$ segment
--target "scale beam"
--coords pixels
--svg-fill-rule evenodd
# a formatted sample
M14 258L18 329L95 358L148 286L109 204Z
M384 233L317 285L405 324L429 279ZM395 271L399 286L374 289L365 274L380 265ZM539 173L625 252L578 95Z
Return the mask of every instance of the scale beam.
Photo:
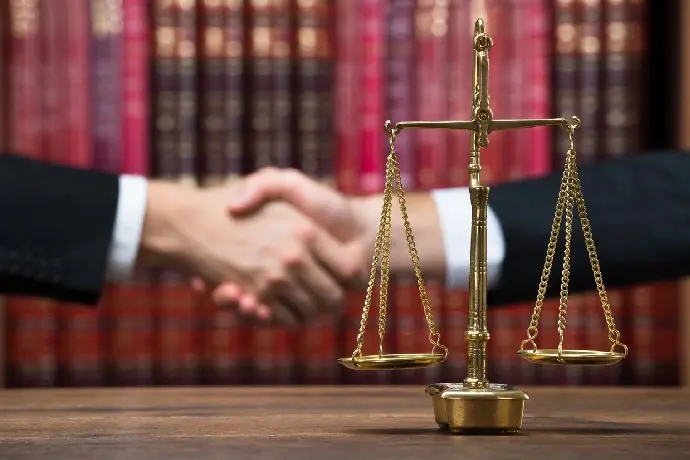
M488 124L488 133L503 130L552 126L561 126L566 129L579 127L580 122L577 117L573 117L570 121L565 118L539 119L492 120ZM466 130L481 133L480 123L475 120L469 120L467 121L409 121L397 122L395 125L395 133L399 134L404 128L423 129Z

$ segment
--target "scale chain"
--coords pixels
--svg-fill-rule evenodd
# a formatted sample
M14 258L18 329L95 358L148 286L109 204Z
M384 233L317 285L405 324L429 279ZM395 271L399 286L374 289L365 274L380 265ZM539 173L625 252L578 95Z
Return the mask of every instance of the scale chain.
M438 348L443 349L444 360L448 353L447 347L440 342L440 334L436 328L430 303L423 279L418 256L406 208L406 203L399 164L395 152L395 130L388 128L390 148L386 163L386 175L383 203L380 221L370 273L370 277L357 339L357 345L352 355L354 361L362 357L363 342L370 309L373 289L378 265L381 264L381 283L379 295L379 319L378 323L379 345L379 357L383 356L383 345L386 323L386 310L390 265L390 252L392 225L392 215L393 187L395 186L404 224L408 249L413 264L424 312L429 328L429 341L433 345L432 353Z
M375 243L375 248L372 261L369 280L359 330L357 337L357 344L352 356L353 360L362 356L362 351L364 335L368 318L368 314L370 309L374 283L376 279L376 271L379 264L384 236L386 217L388 207L387 203L392 202L392 192L391 190L392 182L389 177L390 173L390 164L392 160L392 154L389 154L386 165L386 175L383 204L380 221ZM382 355L382 343L379 344L379 354Z
M574 142L574 130L578 127L576 123L567 126L569 145L557 200L556 210L549 240L546 257L538 289L537 298L530 324L527 330L527 339L521 342L520 351L530 342L535 352L538 348L534 340L538 334L538 324L552 267L557 242L564 211L566 223L565 245L559 306L558 329L559 334L558 355L558 360L562 361L564 335L566 326L568 287L570 272L570 247L572 231L573 207L577 206L591 267L606 320L609 340L612 344L610 351L614 352L617 346L622 347L626 356L629 350L626 345L620 342L620 332L616 329L603 281L599 263L588 218L577 166Z

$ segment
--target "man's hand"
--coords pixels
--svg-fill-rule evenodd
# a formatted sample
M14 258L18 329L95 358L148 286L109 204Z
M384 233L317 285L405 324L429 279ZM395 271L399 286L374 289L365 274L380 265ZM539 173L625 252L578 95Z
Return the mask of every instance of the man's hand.
M230 281L243 293L253 296L276 320L286 324L295 324L328 312L342 303L344 291L340 284L350 279L358 268L358 261L350 255L349 247L335 239L288 204L279 202L266 204L248 216L228 216L227 203L239 189L225 187L197 190L172 184L152 183L149 189L147 211L142 238L141 262L150 264L177 267L199 277L211 287Z
M311 219L319 226L346 246L346 252L334 256L347 264L350 277L344 280L349 287L361 287L368 279L372 254L380 215L380 200L368 198L347 197L295 170L266 168L247 177L244 182L239 193L230 202L228 209L231 215L236 218L253 213L274 201L288 202ZM212 293L216 302L227 305L238 305L243 312L261 316L267 309L253 294L244 292L236 283L228 282L221 285ZM197 279L193 284L198 291L205 288Z

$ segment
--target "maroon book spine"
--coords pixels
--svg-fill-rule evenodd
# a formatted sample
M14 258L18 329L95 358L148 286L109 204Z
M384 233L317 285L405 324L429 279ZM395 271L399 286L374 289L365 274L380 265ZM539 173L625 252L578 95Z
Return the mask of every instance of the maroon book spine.
M232 182L236 180L242 175L247 141L244 128L244 122L247 112L246 107L245 88L249 87L244 83L245 73L245 59L247 55L247 45L245 21L245 6L246 0L226 1L224 27L225 47L224 72L225 86L223 100L226 123L224 133L224 174L226 182Z
M248 0L247 9L247 38L248 54L247 58L248 72L246 81L249 86L246 93L249 97L248 104L247 150L248 154L246 172L252 172L272 164L271 140L272 124L271 102L273 93L272 88L271 33L271 5L268 1Z
M196 10L194 2L178 2L173 7L173 72L171 93L175 100L175 110L170 114L174 122L173 147L169 169L158 171L163 175L184 186L193 187L197 186L196 169L196 134L197 98L196 81L197 77L196 28ZM195 384L198 380L199 336L197 326L198 317L196 313L197 299L190 287L187 276L176 270L163 270L158 279L158 346L162 360L158 376L163 383L176 385L183 384Z
M197 3L198 27L197 31L198 77L198 142L197 171L199 183L204 187L218 186L224 179L224 138L226 126L224 100L225 78L225 9L221 2L202 0ZM226 351L228 344L219 326L230 326L231 312L228 321L221 321L223 310L218 308L207 295L200 295L197 300L197 312L199 332L199 381L203 384L227 383L230 371L230 367Z
M10 65L9 57L10 15L9 2L4 0L0 2L0 152L7 152L9 149L9 127L8 123L9 109L8 96L9 86L9 74L8 70ZM6 381L5 371L6 355L6 321L5 298L0 296L0 388L5 387Z
M203 0L198 3L199 12L198 16L199 26L198 30L199 78L199 156L199 182L205 186L217 185L224 181L224 153L225 145L224 138L226 127L224 99L225 75L225 32L224 28L225 12L223 6L218 2Z
M247 45L245 11L247 0L226 2L225 33L225 85L224 102L226 121L224 174L226 183L232 183L238 180L242 174L247 153L246 149L247 139L244 125L247 112L245 89L251 87L244 82L246 74L245 60L247 56ZM218 311L219 323L217 327L222 333L226 343L223 353L228 359L230 382L247 383L252 377L253 355L251 351L252 343L252 329L238 322L238 316L226 311Z
M270 31L269 42L271 84L270 108L271 124L271 165L282 168L295 166L293 135L292 125L295 118L295 110L292 95L295 53L294 29L295 15L294 0L270 0Z
M180 132L189 118L187 114L181 115L184 110L194 109L195 97L185 91L189 86L182 76L187 67L194 58L194 38L182 30L181 19L186 10L181 10L182 6L169 1L159 0L153 4L154 40L153 87L153 149L154 175L165 180L187 184L196 184L194 158L184 158L184 154L194 146L183 146L182 142L187 135ZM154 384L186 384L195 382L197 354L190 334L195 326L195 317L192 304L193 298L187 284L177 271L163 270L158 273L155 291L155 311Z
M464 0L451 0L449 4L448 27L448 62L447 66L448 88L448 117L455 120L468 119L470 115L472 95L472 35L474 19L470 13L471 4ZM441 327L442 343L449 348L450 353L445 363L443 377L444 381L458 381L463 378L466 370L466 352L467 346L465 335L467 321L468 295L467 290L453 289L445 286ZM447 133L447 152L448 186L453 187L467 186L468 181L469 143L470 145L469 133L461 131Z
M336 46L335 83L335 97L334 126L336 141L337 188L342 192L348 194L356 193L358 168L361 154L359 146L359 131L353 127L353 122L358 116L359 84L357 78L360 61L361 46L359 45L360 23L357 16L359 6L354 6L352 0L335 0L335 15L338 19L335 23Z
M117 288L111 288L103 309L107 312L107 323L103 327L106 361L106 379L108 385L149 385L153 383L152 369L153 337L153 302L149 286L149 273L139 269L130 280L118 283ZM122 0L123 24L121 75L122 107L122 136L121 171L126 174L148 175L149 148L148 49L148 9L146 0Z
M10 65L9 56L9 43L10 33L9 29L10 25L10 6L8 0L2 0L0 3L0 152L8 152L9 144L8 132L9 128L8 124L9 106L8 102L9 78L8 70Z
M576 10L574 2L556 1L553 8L554 37L553 78L553 115L559 117L569 117L577 114L578 106L578 26ZM555 299L546 299L540 318L539 336L537 342L540 348L552 348L558 344L557 318L559 301ZM562 170L568 145L567 139L560 130L553 130L553 156L552 163L557 171ZM565 371L555 366L544 366L540 374L541 383L548 385L561 385L565 383Z
M384 117L385 78L384 61L386 41L384 24L389 2L385 0L362 0L356 5L354 20L358 22L356 41L351 45L361 49L361 55L357 56L355 80L355 113L353 118L346 122L345 129L358 131L358 144L354 145L352 151L343 153L350 156L358 150L358 161L355 165L356 186L352 193L363 195L382 192L385 175L384 170L387 144L383 127ZM343 324L345 328L341 356L351 356L356 347L356 340L359 330L366 292L363 288L352 292L348 299ZM374 353L378 348L379 339L377 331L380 291L377 283L372 292L371 307L362 354ZM389 384L392 379L392 372L365 373L346 370L344 374L344 383L353 384ZM390 286L389 287L389 303L393 303ZM394 334L387 334L386 339L390 340ZM385 344L384 349L390 350L389 344Z
M328 0L317 0L313 2L297 2L295 35L296 39L294 107L296 111L295 136L296 167L304 173L328 186L332 185L332 170L331 131L327 124L331 119L331 66L333 45L331 31L332 13ZM296 381L301 384L337 384L338 372L337 364L334 358L338 353L336 332L337 322L331 315L326 315L313 324L300 329L296 338Z
M293 135L292 125L295 118L294 102L292 96L295 49L295 45L293 32L295 16L294 2L290 0L270 0L270 32L269 37L270 71L270 134L271 164L276 167L283 168L295 166ZM272 364L270 372L260 371L258 383L267 383L284 385L292 382L295 377L295 343L298 332L280 326L258 327L254 338L262 342L259 347L263 354L256 358L262 361L261 366L267 366L269 359Z
M10 4L10 92L10 130L10 150L29 157L45 161L49 160L43 144L43 130L41 36L41 8L38 0L25 1L13 0ZM57 321L53 302L28 296L10 296L7 302L7 345L8 353L7 374L9 386L53 386L56 381L56 354Z
M53 11L47 12L55 21L52 37L48 36L46 40L59 44L56 50L43 60L54 68L52 80L58 83L55 93L57 99L54 117L61 120L61 124L54 127L56 133L60 133L60 138L55 150L54 161L80 168L92 168L91 143L92 136L90 118L93 112L89 104L92 98L89 91L91 80L89 51L94 30L89 26L98 24L104 34L106 29L112 30L122 26L118 10L113 11L114 22L98 22L97 18L103 19L103 7L92 7L95 18L89 18L89 3L73 0L59 0L50 4ZM107 302L108 288L98 308L88 308L63 302L56 307L58 326L57 355L58 359L58 384L65 386L95 386L104 383L103 355L101 321Z
M205 0L198 4L199 70L199 138L200 182L205 186L217 186L229 180L229 169L234 168L235 176L242 172L237 161L233 165L227 149L234 148L233 155L241 155L241 147L228 145L229 134L241 136L241 129L231 133L230 120L233 115L230 111L238 107L228 107L228 96L232 83L229 77L230 60L240 65L238 75L242 76L241 47L237 56L231 57L228 53L238 52L237 45L231 38L239 38L239 46L243 43L240 35L242 30L241 2L218 3L213 1ZM240 353L241 340L236 312L220 308L207 296L201 296L198 307L200 335L200 382L204 384L241 384ZM237 102L241 113L242 95L240 91ZM236 22L229 24L229 20L234 18Z
M388 6L385 24L386 32L385 82L384 87L385 106L389 111L383 118L396 122L417 119L416 105L417 81L416 65L417 61L415 15L418 0L404 0ZM397 353L411 353L420 352L415 348L414 337L415 331L413 322L415 313L420 313L419 302L414 301L418 295L416 279L408 277L395 277L389 289L389 317L387 335L391 340L390 347ZM407 191L416 190L418 182L416 172L416 144L417 132L409 129L396 145L396 153L400 166L403 185ZM397 384L414 383L416 372L399 372L392 375L392 381ZM397 209L394 213L395 218L400 218Z

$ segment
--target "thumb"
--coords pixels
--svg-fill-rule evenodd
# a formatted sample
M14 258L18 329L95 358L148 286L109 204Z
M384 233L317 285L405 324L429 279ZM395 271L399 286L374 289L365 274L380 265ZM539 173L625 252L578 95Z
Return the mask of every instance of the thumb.
M228 209L231 213L237 215L249 213L256 210L264 203L273 199L285 199L285 195L290 193L290 187L285 182L284 174L274 168L267 168L256 173L246 176L240 185L237 192L229 204Z
M298 171L292 170L277 170L273 169L247 177L239 196L229 205L229 211L233 214L245 213L255 209L265 202L274 199L284 201L292 205L329 233L338 239L347 241L357 236L353 218L349 210L349 203L347 198L332 188L324 185Z

